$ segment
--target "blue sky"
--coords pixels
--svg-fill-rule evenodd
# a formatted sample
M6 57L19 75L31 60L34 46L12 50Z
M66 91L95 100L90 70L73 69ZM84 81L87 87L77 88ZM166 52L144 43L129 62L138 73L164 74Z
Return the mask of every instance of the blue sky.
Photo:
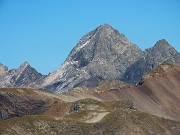
M10 68L8 69L17 68L26 60L41 73L46 74L55 70L60 66L81 37L88 32L102 24L107 23L119 30L119 32L124 34L129 39L143 50L153 46L157 40L165 38L166 40L180 52L180 0L0 0L0 63L2 63Z

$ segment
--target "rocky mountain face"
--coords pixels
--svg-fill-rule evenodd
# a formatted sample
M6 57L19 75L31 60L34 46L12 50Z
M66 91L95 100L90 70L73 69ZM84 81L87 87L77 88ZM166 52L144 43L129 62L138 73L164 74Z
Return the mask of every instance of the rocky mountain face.
M4 66L0 66L1 71L0 78L0 87L29 87L30 85L31 84L43 78L44 76L36 71L33 67L30 66L28 62L24 62L18 69L9 70L5 67Z
M71 52L66 60L61 67L46 77L40 84L41 88L47 91L52 92L64 92L70 90L75 87L94 87L98 85L100 81L105 80L121 80L130 83L136 84L141 78L144 73L154 68L163 63L168 63L178 65L180 65L180 54L164 39L159 41L151 48L142 51L134 44L129 41L124 35L119 33L118 31L107 24L104 24L82 37L76 46Z
M107 24L101 26L90 32L83 37L72 51L66 60L60 68L49 75L45 78L42 84L43 88L48 91L53 92L62 92L67 91L75 87L92 87L96 86L102 80L122 79L127 67L128 67L134 63L143 56L143 52L134 44L133 44L122 34L121 34L116 30Z

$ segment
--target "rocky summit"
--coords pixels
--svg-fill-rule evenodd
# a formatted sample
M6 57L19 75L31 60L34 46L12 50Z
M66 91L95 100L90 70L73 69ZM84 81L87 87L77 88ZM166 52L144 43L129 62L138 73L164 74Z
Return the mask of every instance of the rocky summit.
M164 39L157 42L155 46L144 51L140 49L134 44L129 41L126 37L108 24L104 24L82 37L75 47L71 52L68 57L59 69L48 75L40 84L41 88L49 92L56 92L54 93L64 92L70 90L75 87L94 87L98 85L100 81L105 80L121 80L130 83L136 84L141 78L144 73L154 68L163 63L167 63L179 65L180 63L180 54Z

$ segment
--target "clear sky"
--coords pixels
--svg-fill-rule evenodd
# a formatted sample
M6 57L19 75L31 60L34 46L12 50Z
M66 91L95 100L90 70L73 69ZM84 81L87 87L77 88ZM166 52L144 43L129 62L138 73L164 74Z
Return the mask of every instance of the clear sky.
M38 71L44 74L51 72L58 68L63 62L81 37L88 32L102 24L107 23L118 30L134 43L138 45L142 50L153 46L157 40L165 38L170 44L176 48L176 50L180 51L180 0L0 0L0 63L2 63L10 68L8 69L17 68L26 60Z

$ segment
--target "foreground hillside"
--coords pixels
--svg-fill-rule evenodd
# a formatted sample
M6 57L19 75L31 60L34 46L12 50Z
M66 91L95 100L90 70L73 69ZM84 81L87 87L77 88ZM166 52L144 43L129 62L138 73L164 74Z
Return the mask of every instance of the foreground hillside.
M179 135L180 131L180 122L165 119L150 115L146 113L141 112L134 109L132 105L127 102L102 102L95 100L88 99L82 100L76 102L71 108L69 113L62 117L57 117L46 115L30 115L16 118L3 121L0 121L0 134L3 135L36 135L34 134L43 135L47 134L56 135L83 135L81 134L90 135L88 134L97 135L120 135L120 134L124 135L128 134L129 135L152 135L156 134L163 135ZM78 109L74 105L79 105Z

